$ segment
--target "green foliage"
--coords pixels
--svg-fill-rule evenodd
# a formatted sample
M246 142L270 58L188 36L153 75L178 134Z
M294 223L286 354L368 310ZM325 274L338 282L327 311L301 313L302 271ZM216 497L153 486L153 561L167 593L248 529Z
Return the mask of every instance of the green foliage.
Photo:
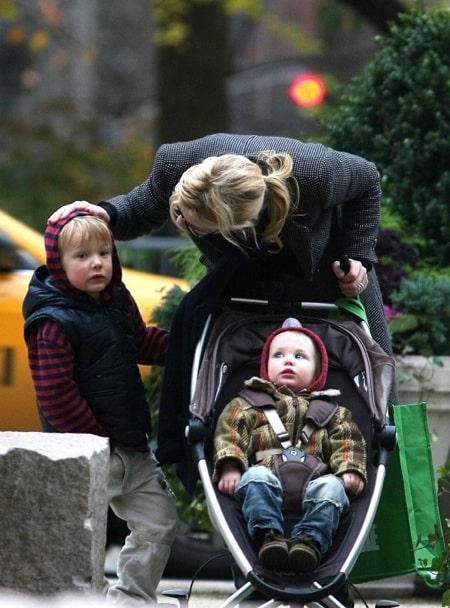
M192 7L190 0L155 0L153 10L153 16L156 27L154 39L157 44L177 47L182 45L190 34L190 30L186 22L187 17Z
M75 133L66 134L65 140L55 135L50 127L31 128L8 122L1 124L0 177L0 207L38 230L42 230L50 213L62 204L81 198L94 202L116 193L128 191L148 173L154 150L146 143L136 140L126 141L116 146L98 145L95 140L93 125L78 125Z
M358 154L375 162L381 173L385 202L390 210L401 217L408 235L413 238L420 248L420 257L443 267L450 265L450 216L448 203L450 196L450 62L450 11L443 9L426 13L415 10L401 15L399 23L390 25L390 34L385 38L377 37L378 51L362 73L343 91L340 108L323 124L328 144Z
M438 581L443 590L441 606L450 606L450 519L445 517L445 524L443 532L438 529L425 537L420 533L415 547L427 546L433 549L437 544L441 544L443 533L444 539L444 548L443 552L435 557L430 565L423 561L422 566L436 572ZM437 481L438 489L438 494L446 493L450 492L450 461L447 461L446 465L439 466L437 469L438 477Z
M204 493L201 485L197 484L196 491L191 495L187 494L178 477L173 466L164 466L163 470L170 484L176 495L176 503L179 519L186 524L191 531L201 531L210 532L212 529L205 503ZM179 271L181 276L192 285L203 276L205 269L198 261L199 253L197 248L192 245L174 251L171 256L171 260ZM161 304L152 311L152 322L163 327L169 327L176 309L185 293L180 287L174 286L163 296ZM147 395L152 415L152 420L155 437L157 432L159 406L163 374L161 368L152 368L150 373L146 380Z
M167 465L162 467L168 481L176 496L176 504L178 516L180 520L188 525L189 530L194 531L211 531L212 528L205 505L204 491L199 483L196 490L192 495L188 495L185 490L172 465ZM147 398L151 413L153 429L153 443L152 448L156 450L156 440L158 424L158 416L163 374L161 368L153 367L146 378L145 383L147 391ZM174 300L169 304L170 297L162 307L163 308L176 302L175 293L173 293ZM167 308L164 314L170 313Z
M450 606L450 588L448 588L450 581L450 550L448 542L446 547L442 553L433 558L432 562L430 563L425 559L420 560L422 567L436 573L438 582L440 587L447 587L442 596L442 606ZM429 534L425 539L420 533L417 541L416 548L425 547L432 549L437 545L440 545L442 541L442 534L440 530L435 530L434 532ZM449 520L447 520L447 529L446 536L448 536L448 532L450 529Z
M419 354L424 356L439 355L448 355L450 351L450 277L444 275L428 276L418 274L402 280L399 287L391 295L393 307L402 313L398 318L391 319L389 322L394 352L404 354Z
M288 43L304 55L311 55L320 51L323 47L323 42L315 36L311 36L299 23L285 21L278 16L275 11L270 11L263 0L153 0L153 16L156 27L154 37L156 44L180 49L189 44L193 33L190 21L190 16L193 10L207 4L216 4L223 13L224 20L227 16L243 15L249 19L263 23L269 32L284 43ZM336 23L334 23L334 31L336 31Z
M189 529L195 531L200 530L209 532L212 528L205 505L204 493L200 484L197 485L197 489L192 496L187 494L172 465L167 465L162 467L168 481L176 496L176 506L179 519L188 525ZM153 443L152 448L156 450L156 440L158 425L158 415L163 375L162 368L152 367L145 381L145 385L147 390L147 398L151 413L153 429ZM174 291L171 298L168 298L161 308L166 308L165 313L170 315L169 309L176 301L176 295ZM177 296L181 296L180 291Z
M163 295L161 304L152 310L151 321L160 327L168 328L170 326L173 315L178 305L183 297L186 293L182 288L177 285L173 285L172 288Z
M418 258L416 250L407 242L402 238L399 231L388 228L383 228L379 230L376 251L378 258L376 269L384 304L390 306L392 305L391 294L400 284L403 279L417 266Z
M446 493L450 492L450 460L448 460L446 465L442 465L437 468L438 477L437 482L438 490L438 494L446 492Z
M184 47L188 41L193 32L189 20L190 15L194 9L207 4L214 4L218 5L225 15L230 14L242 13L254 18L261 18L264 12L264 1L258 0L154 0L153 5L153 19L156 27L154 37L156 44L178 48Z
M200 262L199 255L199 251L192 243L191 245L175 250L171 256L171 260L179 271L180 275L192 285L194 284L203 277L206 271L205 266Z

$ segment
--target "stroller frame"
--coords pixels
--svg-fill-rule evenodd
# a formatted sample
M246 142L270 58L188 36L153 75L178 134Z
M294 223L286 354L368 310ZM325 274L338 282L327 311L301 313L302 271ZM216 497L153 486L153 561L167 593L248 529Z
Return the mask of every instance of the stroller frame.
M371 491L371 497L362 523L347 556L334 574L325 576L326 583L300 575L298 583L288 584L274 582L256 570L235 537L219 502L218 491L212 481L205 446L210 421L208 412L199 401L197 385L203 357L216 321L210 315L196 348L193 362L191 382L191 418L186 431L187 440L190 445L197 464L198 473L203 487L210 519L214 528L218 530L234 561L245 579L245 583L240 586L219 608L226 608L236 606L256 590L268 600L260 606L305 605L317 607L343 608L343 604L334 595L346 582L369 535L378 507L384 482L389 457L396 444L395 428L387 423L387 397L390 386L389 380L382 395L386 403L376 403L379 396L368 379L367 398L370 403L371 415L377 422L372 445L377 450L377 464ZM335 304L316 302L306 302L301 304L301 310L291 313L303 322L317 322L329 324L334 322L314 317L304 317L306 310L325 312L339 310ZM239 299L231 299L232 305L257 307L264 306L268 303L260 300ZM361 337L354 334L356 324L350 320L345 327L336 322L343 332L352 335L355 341L361 341ZM370 333L366 324L357 323L362 333L370 338ZM215 402L224 382L220 381L213 400ZM290 314L278 314L270 316L281 320ZM257 313L257 318L266 319L268 315ZM242 313L245 324L245 314L238 307L237 316ZM360 350L363 354L365 349L363 344ZM371 365L369 359L365 365ZM229 326L223 332L229 331ZM395 601L392 606L398 605Z

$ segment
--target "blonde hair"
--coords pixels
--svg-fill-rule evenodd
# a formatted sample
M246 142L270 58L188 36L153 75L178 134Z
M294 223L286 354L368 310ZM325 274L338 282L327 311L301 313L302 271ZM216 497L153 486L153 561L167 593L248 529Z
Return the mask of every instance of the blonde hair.
M112 248L113 242L109 228L105 222L98 217L86 215L81 215L73 218L63 226L58 235L58 247L59 255L62 256L74 238L78 238L82 242L93 239L98 243Z
M262 209L267 213L268 222L261 235L261 241L269 246L271 252L275 253L280 251L283 245L279 235L289 214L298 206L298 184L292 176L293 162L289 154L268 151L260 153L255 163L243 155L229 154L205 159L202 163L192 166L183 173L169 201L171 218L174 224L179 213L179 203L189 210L195 220L196 225L201 225L205 233L218 231L224 238L237 247L241 247L240 240L250 233L257 244L256 225ZM294 201L292 190L289 186L294 187Z

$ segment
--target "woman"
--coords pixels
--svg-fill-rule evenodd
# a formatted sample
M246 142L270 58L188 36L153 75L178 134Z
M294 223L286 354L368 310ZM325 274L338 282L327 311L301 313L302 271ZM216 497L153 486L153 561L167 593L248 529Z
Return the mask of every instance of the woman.
M131 239L160 227L170 216L178 227L187 231L202 254L202 260L211 272L188 295L188 301L181 306L172 334L178 322L184 327L181 345L177 336L171 338L171 351L177 349L179 362L176 370L170 367L170 352L166 367L166 377L172 377L171 386L163 390L159 456L163 462L175 462L181 459L181 452L171 430L164 431L165 407L170 413L166 424L173 426L174 407L182 413L177 438L181 438L187 414L188 385L190 378L187 362L192 360L192 348L206 314L226 295L269 299L278 309L282 303L303 299L332 301L341 295L350 296L360 295L368 316L372 336L387 352L391 351L380 290L373 266L377 259L374 251L378 234L381 194L379 174L374 164L360 157L313 143L304 143L294 139L272 136L214 134L196 140L162 145L157 151L148 179L128 193L102 202L97 206L81 201L62 207L48 221L54 221L76 207L98 215L109 222L115 237L119 239ZM173 406L173 400L177 397L173 379L176 371L180 371L183 406ZM344 254L351 260L346 273L340 266L339 261Z

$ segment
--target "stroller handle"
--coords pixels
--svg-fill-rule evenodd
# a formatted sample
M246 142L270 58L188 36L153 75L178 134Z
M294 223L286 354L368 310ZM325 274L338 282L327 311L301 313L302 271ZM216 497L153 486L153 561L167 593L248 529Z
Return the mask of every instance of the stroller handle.
M335 310L339 307L334 303L326 302L305 301L300 303L302 309L321 310ZM267 307L269 304L269 300L265 299L256 299L244 297L231 297L230 300L231 303L239 304L243 304L256 305L263 307Z

